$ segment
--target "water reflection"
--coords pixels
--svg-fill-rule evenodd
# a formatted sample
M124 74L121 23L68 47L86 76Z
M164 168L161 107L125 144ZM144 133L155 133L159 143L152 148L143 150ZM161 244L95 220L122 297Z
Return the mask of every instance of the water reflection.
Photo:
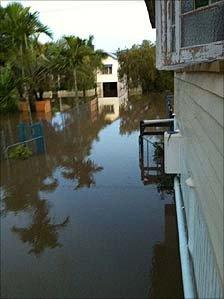
M57 189L61 187L56 175L60 169L61 177L74 183L74 190L93 187L96 183L94 178L95 174L102 171L103 167L97 164L89 158L93 141L99 140L98 135L99 131L110 123L106 117L104 111L98 112L98 104L95 100L86 105L82 106L78 111L76 109L61 113L56 113L50 117L48 113L45 119L44 116L37 114L32 116L34 120L42 120L46 142L46 153L31 158L25 161L10 161L2 160L1 174L1 188L5 190L2 200L2 215L7 216L8 213L13 212L17 215L22 212L31 213L32 221L25 227L12 226L11 231L18 235L23 242L29 244L30 248L29 252L38 255L47 248L55 248L62 245L58 242L58 235L60 230L68 225L69 221L69 216L59 223L55 223L49 215L50 211L49 204L39 196L41 191L42 196L47 196L47 193L54 193ZM4 140L4 144L9 145L18 142L18 132L17 125L22 116L17 116L11 120L7 115L7 120L1 121L1 132L4 132ZM11 137L6 139L5 136Z
M112 97L110 98L99 98L98 101L98 109L101 114L104 113L105 117L105 120L112 122L119 118L121 109L127 106L127 99L120 99L116 97Z
M176 225L176 221L175 206L172 204L165 204L164 210L165 224L165 236L164 241L160 243L155 245L153 249L153 254L152 265L150 275L150 286L148 296L150 298L157 298L164 299L168 298L173 299L180 298L183 293L182 285L178 283L175 283L177 277L181 277L181 272L179 262L179 253L178 248L176 245L177 236L177 232L172 229Z
M164 146L163 135L153 135L149 136L139 136L139 164L141 172L141 179L144 185L157 184L157 189L161 196L161 199L164 199L164 193L173 194L173 176L165 174L164 163Z
M139 123L143 118L146 119L164 118L165 114L165 109L163 95L157 93L149 95L151 97L145 96L146 97L140 96L136 96L129 100L128 104L121 107L120 112L120 120L121 118L120 127L120 134L122 135L126 134L130 134L134 132L139 131ZM157 105L154 104L157 103Z
M40 192L50 193L57 189L58 185L58 180L53 177L44 154L41 158L37 156L27 161L10 162L6 173L2 167L1 177L1 181L4 191L2 195L2 202L1 215L5 217L13 212L15 215L26 218L29 214L29 220L25 222L24 227L19 227L15 225L11 226L11 231L21 238L21 241L28 244L30 248L28 252L36 255L37 256L43 252L48 248L55 248L62 245L58 241L58 232L67 225L69 221L69 217L67 217L58 223L55 223L54 217L49 216L50 212L50 204L40 196ZM3 166L7 164L3 161Z
M52 249L63 246L58 241L58 234L60 230L66 227L69 222L69 217L68 217L60 223L54 223L49 215L49 208L45 200L38 200L35 204L32 220L31 224L27 227L22 227L12 226L12 232L18 235L22 242L29 244L30 249L28 253L32 253L37 256L41 254L46 248Z
M131 99L127 102L116 99L104 99L94 100L75 108L47 116L33 115L33 121L42 120L46 144L46 152L23 161L1 161L2 233L2 295L7 298L87 298L159 298L158 281L162 282L161 288L165 287L166 282L163 278L162 268L156 268L163 259L163 254L158 255L158 247L166 246L167 236L164 242L164 231L169 234L176 231L176 224L165 221L164 206L173 204L173 196L164 192L165 201L161 201L157 186L159 182L143 185L139 175L138 138L139 120L149 118L164 117L163 95L154 95L144 99ZM21 115L3 116L1 123L2 141L7 145L16 142L18 137L17 125L21 119ZM178 260L177 252L166 251L168 271L172 271L171 261ZM181 285L181 279L176 273L171 286ZM177 240L173 237L173 245L177 250ZM181 298L181 290L172 293Z
M89 188L92 186L95 186L96 182L95 184L94 174L103 170L103 167L99 166L89 159L85 160L81 160L81 161L74 158L72 163L69 161L64 161L63 164L64 169L62 172L63 177L69 180L75 181L77 182L75 188L75 190L86 187Z

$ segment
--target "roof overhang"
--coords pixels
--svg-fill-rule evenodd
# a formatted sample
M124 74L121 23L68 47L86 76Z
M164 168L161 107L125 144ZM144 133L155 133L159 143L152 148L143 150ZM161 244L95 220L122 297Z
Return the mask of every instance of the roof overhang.
M116 60L118 60L117 55L113 53L107 53L107 55Z
M148 12L150 20L150 21L152 28L155 28L156 27L155 20L155 2L156 0L145 0L145 2ZM158 1L160 0L157 0Z

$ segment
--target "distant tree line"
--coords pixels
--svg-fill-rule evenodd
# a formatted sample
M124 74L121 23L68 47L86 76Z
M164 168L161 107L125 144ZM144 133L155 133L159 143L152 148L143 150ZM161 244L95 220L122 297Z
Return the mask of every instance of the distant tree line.
M119 77L122 78L126 77L127 83L129 89L140 87L142 88L143 93L154 91L173 90L173 72L169 71L160 71L156 69L156 54L155 52L156 48L154 44L149 41L145 40L139 45L133 45L130 49L118 50L117 53L118 58L120 67L119 70Z
M85 95L85 90L96 87L96 70L102 67L102 58L107 56L102 50L95 50L92 35L87 39L82 39L75 36L64 36L59 41L42 44L39 40L40 34L44 34L52 38L52 34L49 28L40 22L38 12L32 13L28 7L24 7L18 3L10 3L6 8L0 7L0 80L0 112L16 110L18 105L18 101L26 100L30 103L31 107L34 101L42 100L44 91L50 90L55 91L62 89L74 90L77 98L78 96L78 90L83 90Z

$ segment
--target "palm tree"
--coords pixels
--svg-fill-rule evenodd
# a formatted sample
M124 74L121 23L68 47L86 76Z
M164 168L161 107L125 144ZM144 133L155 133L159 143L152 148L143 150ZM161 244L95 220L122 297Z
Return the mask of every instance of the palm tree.
M59 52L57 53L58 55L55 67L59 72L65 72L67 71L68 73L72 72L74 83L75 96L77 100L78 99L78 95L77 74L77 69L83 64L84 60L84 58L91 54L91 48L87 45L87 41L74 36L64 36L58 43Z
M92 79L91 75L95 69L101 65L101 60L104 54L102 50L95 51L93 43L93 36L91 36L87 39L82 39L78 37L72 36L64 36L58 43L58 53L56 49L56 57L54 66L59 72L64 73L71 74L73 79L73 87L75 91L75 96L78 100L78 75L81 77L79 81L85 81L88 85L89 79L93 80Z
M43 94L44 90L49 90L51 89L52 81L52 74L50 62L47 56L48 46L48 44L42 44L38 42L38 40L34 39L36 40L31 41L31 46L29 51L27 54L26 59L28 67L27 68L27 72L28 78L27 80L30 91L30 93L35 95L36 102L38 100L42 100L43 98Z
M13 78L12 73L10 68L6 66L7 67L2 67L0 73L0 112L5 112L15 110L17 109L17 105L18 93L16 87L16 82Z
M7 54L2 56L2 51L0 57L3 64L9 64L14 74L15 78L19 79L17 87L21 98L23 98L24 92L26 93L29 92L29 81L28 83L30 68L30 62L31 54L33 51L32 45L34 40L38 40L40 34L45 34L51 37L51 33L47 26L44 26L40 21L38 12L31 13L29 7L24 8L21 4L17 3L11 3L5 8L1 8L0 13L1 17L0 40L4 46L2 47L7 49Z

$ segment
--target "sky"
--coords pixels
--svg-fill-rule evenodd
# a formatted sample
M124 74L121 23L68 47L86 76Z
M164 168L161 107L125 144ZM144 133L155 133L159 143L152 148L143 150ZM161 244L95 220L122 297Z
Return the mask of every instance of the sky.
M52 30L54 41L65 35L75 35L84 38L88 38L89 35L94 35L94 43L96 48L104 50L108 52L115 52L118 48L123 49L127 47L131 47L134 44L140 43L145 39L155 42L156 33L154 28L152 30L144 0L116 0L112 1L106 0L97 1L93 0L78 0L68 1L62 0L58 1L50 0L42 0L36 1L24 0L22 1L15 1L21 3L25 6L31 7L31 11L39 11L40 20ZM0 0L2 5L5 6L12 1ZM44 36L41 36L41 41L45 42L49 39Z

